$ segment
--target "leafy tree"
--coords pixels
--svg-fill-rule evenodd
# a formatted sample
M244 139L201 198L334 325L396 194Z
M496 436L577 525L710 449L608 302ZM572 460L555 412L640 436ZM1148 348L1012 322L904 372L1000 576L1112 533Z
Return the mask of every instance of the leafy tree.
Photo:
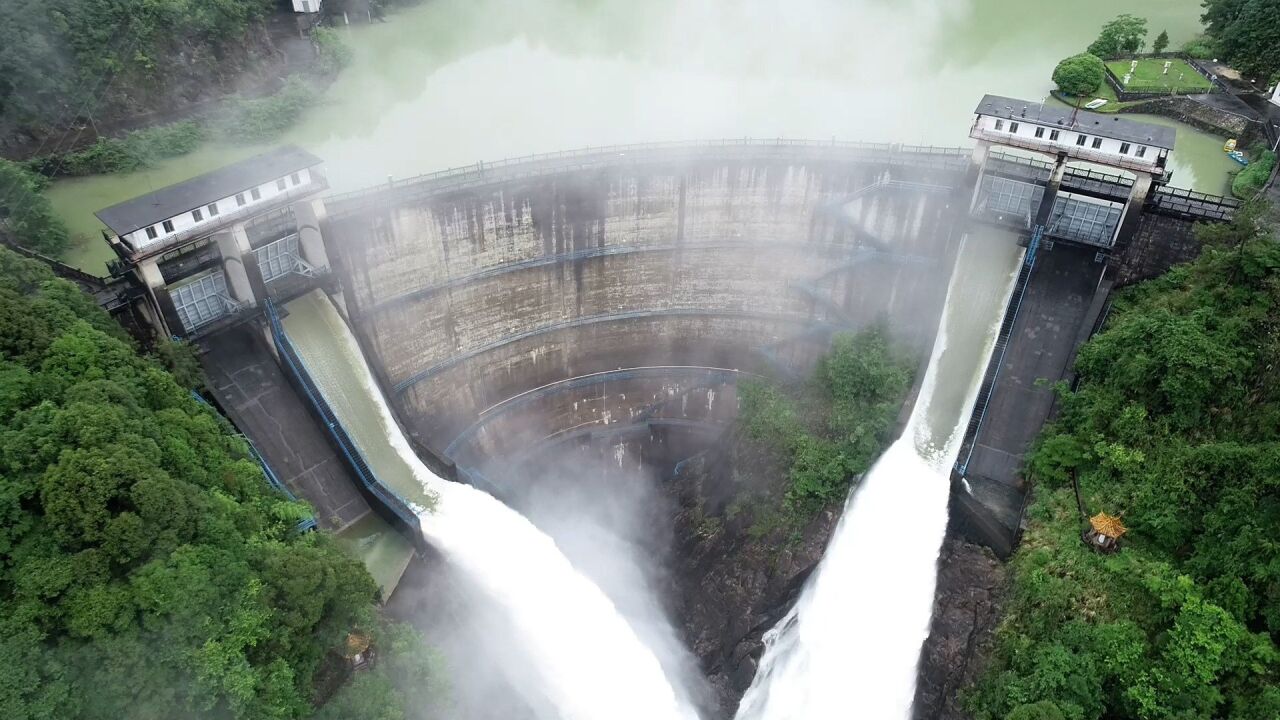
M1280 54L1275 51L1280 45L1280 0L1203 0L1202 5L1205 10L1201 17L1206 29L1206 34L1212 39L1223 59L1246 76L1264 84L1280 70Z
M1069 96L1077 98L1087 96L1095 92L1105 80L1105 65L1097 55L1089 53L1082 53L1064 59L1055 67L1052 78L1060 91Z
M317 27L312 31L311 38L316 50L318 62L322 70L326 73L335 73L350 64L353 56L352 50L344 41L339 32L331 28L323 27Z
M1018 706L1006 716L1005 720L1066 720L1064 715L1051 701L1042 701Z
M45 183L43 179L14 162L0 158L0 235L7 235L20 245L46 254L55 255L65 249L69 241L67 231L60 218L55 215L48 200L43 194Z
M1207 59L1215 56L1212 40L1202 35L1189 40L1182 45L1181 51L1187 54L1193 58L1202 59Z
M748 435L785 454L789 462L789 485L784 502L790 520L802 520L846 496L853 478L867 470L889 441L899 408L912 380L911 365L894 351L883 328L876 328L856 334L837 334L827 355L819 362L806 388L782 388L775 384L760 381L743 383L739 389L741 400L739 421Z
M314 716L313 720L348 720L352 718L360 718L366 720L405 720L406 716L404 708L390 679L383 672L361 672L349 683L339 690L337 694Z
M238 141L267 141L277 137L294 124L301 113L315 103L319 95L309 84L293 76L284 85L279 92L270 96L254 99L238 98L229 103L215 123L217 132L226 139Z
M53 277L44 266L0 249L0 590L0 711L11 720L150 718L299 718L311 714L312 680L327 653L353 628L369 624L378 590L366 571L323 533L296 534L293 527L305 508L272 490L243 442L229 433L223 421L195 400L156 361L138 355L118 327L74 286Z
M1232 184L1232 192L1236 197L1247 200L1251 199L1259 193L1265 185L1277 161L1277 155L1263 145L1251 152L1252 160L1249 165L1237 173Z
M1280 717L1280 549L1272 540L1280 531L1280 378L1280 246L1272 240L1264 209L1253 204L1239 213L1231 224L1201 227L1197 233L1205 248L1199 260L1121 294L1105 328L1079 351L1077 390L1063 393L1059 418L1045 429L1028 457L1028 473L1038 484L1023 541L1011 564L1013 581L1005 621L997 631L993 659L983 678L965 696L977 720L1053 716L1048 705L1070 720L1129 720L1211 718L1247 720ZM1119 554L1100 556L1080 541L1073 475L1088 508L1122 512L1130 531Z
M73 121L84 115L126 110L142 99L158 97L174 89L172 83L193 66L205 65L215 79L223 76L227 68L246 55L248 28L260 22L273 7L271 0L220 0L213 2L186 0L16 0L0 4L0 85L0 124L9 127L59 124Z
M1167 31L1162 29L1155 39L1152 44L1152 51L1156 54L1162 54L1169 45L1169 39Z
M103 173L129 172L151 166L159 159L183 155L194 150L203 139L204 129L194 121L183 121L128 133L122 138L98 138L96 142L86 148L66 153L48 155L27 162L36 171L49 176L61 175L80 176Z
M1100 58L1110 58L1137 53L1143 46L1147 34L1146 19L1127 14L1122 14L1104 25L1098 37L1088 48L1088 52Z

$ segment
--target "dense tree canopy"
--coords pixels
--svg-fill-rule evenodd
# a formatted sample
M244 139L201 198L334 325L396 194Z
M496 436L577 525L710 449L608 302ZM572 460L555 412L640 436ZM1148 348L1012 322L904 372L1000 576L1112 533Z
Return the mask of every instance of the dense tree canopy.
M1105 65L1099 57L1090 53L1082 53L1063 59L1055 68L1052 78L1062 93L1074 97L1082 97L1094 93L1105 80Z
M53 278L43 266L0 250L0 714L8 720L100 718L299 718L311 713L313 676L326 655L352 628L371 624L377 588L367 573L322 533L296 534L293 526L309 509L272 491L242 442L155 361L137 355L118 327L73 285Z
M1152 43L1152 51L1157 54L1163 53L1169 45L1170 40L1166 30L1161 30Z
M1204 13L1201 19L1220 57L1247 77L1264 84L1280 75L1280 11L1280 0L1203 0Z
M67 230L61 219L53 211L50 203L43 193L47 181L19 164L0 158L0 235L25 247L47 254L56 255L66 248L69 242Z
M240 54L228 51L242 44L249 28L273 7L270 0L8 0L0 4L0 127L68 122L102 108L123 107L137 101L131 95L161 88L172 74L193 66L203 67L208 76L219 77L222 63L235 66Z
M1042 435L1027 464L1036 488L1027 532L1012 564L1014 583L990 669L968 699L979 720L1062 717L1066 720L1274 719L1280 713L1280 495L1280 245L1270 239L1256 207L1229 225L1205 227L1198 233L1207 246L1200 260L1126 292L1117 302L1104 330L1080 350L1078 389L1063 394L1061 415ZM1117 555L1100 555L1083 543L1071 478L1076 476L1087 511L1121 513L1129 530Z
M785 496L786 511L794 519L802 519L834 502L845 499L852 479L866 471L890 440L896 418L912 380L911 363L892 348L885 330L877 328L854 334L840 334L834 338L830 352L821 360L807 386L791 388L774 382L756 381L742 383L740 421L749 436L774 447L789 459L789 486Z
M1110 58L1137 53L1143 46L1147 34L1146 19L1128 14L1122 14L1104 25L1098 37L1088 48L1088 52L1101 58Z

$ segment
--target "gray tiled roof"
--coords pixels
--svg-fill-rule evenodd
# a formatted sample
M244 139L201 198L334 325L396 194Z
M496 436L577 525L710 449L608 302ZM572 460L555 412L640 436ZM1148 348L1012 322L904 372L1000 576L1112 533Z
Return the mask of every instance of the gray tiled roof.
M300 170L322 164L320 158L295 146L283 146L264 153L98 211L94 214L117 235L123 235L172 217Z
M1036 102L987 94L974 110L977 114L1060 127L1083 133L1172 150L1175 142L1175 131L1172 127L1133 120L1116 114L1102 114L1065 107L1051 106ZM1071 117L1074 111L1076 114L1074 124Z

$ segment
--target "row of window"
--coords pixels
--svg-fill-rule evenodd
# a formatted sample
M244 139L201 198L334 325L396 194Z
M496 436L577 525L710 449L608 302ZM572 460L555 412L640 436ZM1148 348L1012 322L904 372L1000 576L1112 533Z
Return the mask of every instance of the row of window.
M1081 134L1076 137L1076 145L1083 147L1091 140L1088 136ZM1100 149L1104 139L1100 137L1093 137L1090 144L1091 149ZM1128 155L1132 148L1130 143L1124 141L1120 146L1119 153ZM1056 129L1049 129L1049 141L1059 141L1060 132ZM1034 132L1034 136L1039 139L1044 138L1046 128L1037 126ZM1015 121L1010 121L1008 133L1017 134L1019 127L1019 123ZM1140 158L1144 157L1147 150L1147 146L1138 146L1134 156ZM1004 129L1004 121L996 118L995 125L995 130L1000 131Z
M162 228L165 234L173 233L175 229L173 219L166 219L158 226L152 225L145 228L146 237L151 240L157 239L160 232L157 227ZM218 215L220 211L218 203L214 202L203 208L197 208L191 211L192 218L196 223L204 221L206 210L210 218ZM251 200L255 202L261 200L261 192L257 186L248 190L249 200L244 192L238 193L234 196L237 207L243 207ZM290 175L287 183L285 178L281 178L276 181L276 190L284 192L290 184L295 187L301 184L301 178L299 173L295 172Z

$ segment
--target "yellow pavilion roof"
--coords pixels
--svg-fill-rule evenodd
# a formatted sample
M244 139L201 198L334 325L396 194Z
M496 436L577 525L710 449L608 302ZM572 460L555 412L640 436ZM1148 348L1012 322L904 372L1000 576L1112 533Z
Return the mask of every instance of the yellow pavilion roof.
M1111 516L1104 512L1101 512L1089 519L1090 523L1094 531L1103 535L1114 538L1119 538L1127 532L1127 528L1123 524L1119 516Z

